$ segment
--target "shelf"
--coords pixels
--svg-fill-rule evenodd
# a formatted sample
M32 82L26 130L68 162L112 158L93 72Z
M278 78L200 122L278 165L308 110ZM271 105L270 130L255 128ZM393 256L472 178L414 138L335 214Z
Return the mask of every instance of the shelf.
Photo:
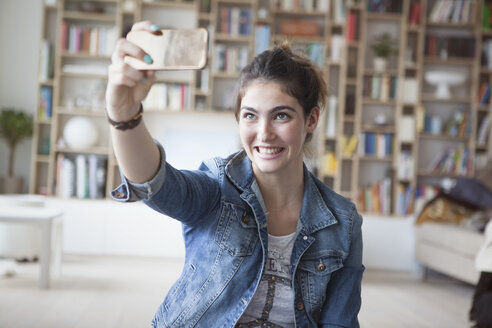
M253 1L254 0L217 0L217 3L219 4L223 4L240 5L252 5Z
M174 1L166 1L160 0L158 1L142 1L142 5L145 7L164 8L168 8L185 9L192 10L196 7L194 2Z
M68 52L62 52L61 56L67 58L84 59L111 60L111 56L107 55L94 55L89 53L81 52L74 53Z
M436 98L434 95L430 94L423 94L422 97L422 101L429 102L448 103L469 103L471 102L469 97L454 97L447 99Z
M322 17L326 16L329 12L313 11L307 11L300 9L286 10L276 9L271 11L271 15L286 15L293 16L314 17Z
M37 154L35 158L36 161L40 163L49 163L50 158L49 155L45 155Z
M370 68L364 70L364 76L374 76L372 75L381 76L397 76L398 74L398 70L396 69L388 69L383 72L381 72Z
M396 100L390 100L384 101L377 99L367 98L363 98L363 104L366 105L380 105L395 106L396 104Z
M84 116L103 117L105 116L104 109L92 110L93 109L81 108L75 108L71 109L63 107L58 107L56 111L56 114L63 115Z
M51 119L38 119L36 118L34 122L37 124L46 125L50 125L52 123Z
M469 137L458 137L449 135L441 134L437 135L428 133L419 133L419 137L422 139L437 140L451 141L458 142L467 142L469 141Z
M86 149L73 149L62 147L57 146L54 150L56 152L62 153L85 154L90 154L107 155L108 153L108 147L93 147Z
M59 75L62 77L81 78L88 78L103 79L107 79L107 75L98 74L86 73L75 73L63 72Z
M39 81L39 84L42 86L54 86L54 81L53 79L49 79L51 80Z
M425 170L419 170L417 174L418 176L425 177L436 177L441 178L448 177L453 178L462 177L466 177L470 175L462 174L451 173L441 172L432 172Z
M436 57L425 57L424 59L424 63L427 64L451 65L456 66L469 66L473 65L474 58L470 58L450 57L446 58Z
M402 19L403 15L399 13L384 13L368 12L366 16L367 16L368 21L377 21L396 22L400 22Z
M442 28L461 29L467 29L472 30L475 28L474 24L466 23L462 23L442 22L428 22L427 25L428 28Z
M74 11L65 11L62 15L62 19L78 20L82 20L93 21L102 22L115 23L116 19L115 15L110 14L90 13L86 13Z
M395 133L395 126L393 125L382 126L372 125L363 125L361 128L362 131L365 132L387 133Z
M284 40L286 39L292 42L299 43L307 44L308 43L323 43L327 40L324 37L320 36L305 36L287 35L277 34L273 36L274 41L275 40Z
M391 162L393 161L393 157L392 156L382 157L372 156L362 155L358 158L362 161L378 161L387 162Z
M239 72L234 73L216 72L218 73L213 73L213 77L215 78L228 79L235 79L239 78L240 74Z
M216 33L215 36L215 41L229 42L240 43L249 43L253 40L252 36L248 35L233 35L221 33Z

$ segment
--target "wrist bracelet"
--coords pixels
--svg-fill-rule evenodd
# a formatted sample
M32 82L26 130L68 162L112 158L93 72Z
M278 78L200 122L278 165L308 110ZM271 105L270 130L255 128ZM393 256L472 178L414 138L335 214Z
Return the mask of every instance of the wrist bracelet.
M113 121L109 116L106 107L105 109L106 117L109 123L116 129L124 131L129 129L133 129L135 127L140 123L142 119L143 107L141 103L140 102L140 107L138 112L129 120L128 121L120 122Z

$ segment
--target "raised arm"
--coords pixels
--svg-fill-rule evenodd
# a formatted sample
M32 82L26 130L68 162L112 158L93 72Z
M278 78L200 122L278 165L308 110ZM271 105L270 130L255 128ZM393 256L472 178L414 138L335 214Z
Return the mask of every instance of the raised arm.
M134 69L124 62L124 56L131 56L144 61L149 58L144 51L126 39L120 39L112 56L112 62L109 67L108 78L108 83L106 91L106 107L108 117L115 122L127 122L137 117L142 101L148 93L155 80L155 73L151 71L140 71ZM156 173L159 167L160 159L160 153L143 121L132 129L120 130L111 125L111 135L115 154L119 165L123 173L130 181L138 183L150 180ZM134 24L131 30L146 30L150 33L156 33L157 28L149 22L145 21Z

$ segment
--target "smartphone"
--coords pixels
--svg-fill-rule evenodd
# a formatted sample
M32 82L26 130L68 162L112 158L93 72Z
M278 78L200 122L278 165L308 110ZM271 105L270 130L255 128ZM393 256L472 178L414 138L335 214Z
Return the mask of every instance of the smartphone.
M196 29L161 29L162 35L156 35L148 31L136 30L138 31L130 31L127 36L127 39L138 46L149 55L153 59L153 63L149 64L136 58L127 56L124 58L125 62L134 68L140 70L196 70L201 69L207 64L208 32L205 28L198 28Z

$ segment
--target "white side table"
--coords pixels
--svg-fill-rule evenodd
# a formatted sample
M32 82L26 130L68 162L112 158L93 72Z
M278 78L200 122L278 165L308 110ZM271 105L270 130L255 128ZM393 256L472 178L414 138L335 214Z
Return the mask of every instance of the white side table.
M40 280L39 282L40 288L49 288L50 284L51 270L58 274L60 270L61 258L62 226L62 210L52 208L36 207L10 206L0 206L0 222L23 224L29 224L37 226L41 229L42 239L41 245L40 260L41 267L40 272ZM54 267L50 267L53 261Z

